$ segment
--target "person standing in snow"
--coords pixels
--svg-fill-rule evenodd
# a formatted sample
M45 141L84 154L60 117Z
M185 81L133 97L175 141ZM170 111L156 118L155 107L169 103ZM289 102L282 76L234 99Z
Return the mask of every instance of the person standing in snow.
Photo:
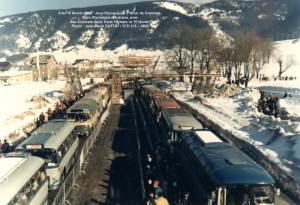
M4 140L4 142L2 146L1 147L2 153L9 153L10 149L9 142L8 144L7 140Z

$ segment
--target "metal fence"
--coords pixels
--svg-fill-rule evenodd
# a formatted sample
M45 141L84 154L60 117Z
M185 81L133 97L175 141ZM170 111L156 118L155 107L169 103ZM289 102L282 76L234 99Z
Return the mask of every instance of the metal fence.
M52 205L60 205L71 204L67 199L68 194L69 194L74 186L80 187L76 184L76 182L78 178L81 173L84 173L83 167L84 161L86 157L89 153L89 150L92 148L95 141L98 136L104 121L109 116L110 112L111 105L111 101L110 101L107 109L102 115L98 123L95 127L93 131L84 144L82 149L79 154L79 159L75 164L73 168L66 178L65 179L52 203Z

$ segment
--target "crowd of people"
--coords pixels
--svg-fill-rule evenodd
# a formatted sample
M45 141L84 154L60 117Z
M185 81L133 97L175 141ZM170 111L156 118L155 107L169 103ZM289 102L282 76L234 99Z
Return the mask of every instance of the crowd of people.
M70 106L74 104L75 101L70 101L63 99L56 103L56 105L54 109L53 110L50 108L45 112L41 112L41 113L37 119L36 117L35 124L36 122L36 127L38 127L48 121L54 119L62 119L66 117L66 111Z
M73 100L67 100L63 99L56 103L55 107L53 110L50 108L48 108L46 112L41 112L41 113L35 120L35 125L37 129L39 127L43 124L53 119L62 119L66 118L66 110L76 102L77 98ZM5 139L3 144L0 138L0 153L7 153L14 149L12 145L11 147L6 139Z
M182 187L180 186L179 173L180 166L171 154L170 149L164 147L163 145L157 144L154 149L153 153L147 153L144 160L142 165L143 169L144 182L145 188L145 196L146 194L145 203L147 205L166 205L170 204L181 205L185 205L189 204L189 194L184 192Z
M279 103L279 99L277 96L273 96L271 93L269 96L266 96L265 92L261 91L260 93L261 95L257 105L258 111L263 113L266 115L272 115L276 118L280 117L282 120L286 120L290 119L289 114L285 108L281 108ZM285 98L289 96L286 92L285 92L284 96L282 97Z

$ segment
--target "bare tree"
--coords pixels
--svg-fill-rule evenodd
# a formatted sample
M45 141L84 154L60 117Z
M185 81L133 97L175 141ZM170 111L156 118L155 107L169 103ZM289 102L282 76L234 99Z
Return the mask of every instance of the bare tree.
M188 50L186 49L187 45L187 37L185 32L188 28L188 26L184 24L181 24L171 30L167 36L167 41L169 44L170 49L166 54L166 58L168 62L168 64L174 67L177 71L180 76L180 81L183 81L183 76L188 64Z
M213 75L217 73L217 61L219 53L220 46L219 42L215 36L212 28L208 27L209 28L202 29L197 33L198 39L198 43L197 62L199 66L199 76L195 77L195 80L193 84L193 92L199 93L202 92L210 92L210 91L214 84L216 78L217 77Z
M235 79L236 84L239 86L241 82L245 83L245 87L247 87L250 80L256 76L258 76L260 70L261 70L263 62L263 57L265 41L255 34L256 33L241 31L239 31L233 34L234 41L233 44L234 51L233 58L234 71Z
M224 76L226 76L228 85L229 84L231 84L232 71L233 67L233 62L232 57L234 53L234 49L230 47L228 47L220 49L218 61L220 66L224 68L223 75Z
M198 53L199 43L199 34L200 34L199 30L188 26L186 29L187 42L188 57L189 65L190 65L188 69L189 69L190 73L190 82L194 81L193 80L193 76L195 72L195 62L199 52Z
M286 56L284 61L283 59L285 57L278 51L276 52L275 52L273 56L275 60L276 64L277 62L279 66L279 71L278 75L280 79L281 78L283 73L287 71L290 67L292 67L295 63L293 56Z

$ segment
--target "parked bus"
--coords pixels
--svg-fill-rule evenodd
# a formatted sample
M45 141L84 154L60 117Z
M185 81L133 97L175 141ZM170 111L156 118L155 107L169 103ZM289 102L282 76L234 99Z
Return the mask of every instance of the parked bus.
M48 191L48 181L46 180L45 161L39 157L32 156L28 155L18 156L13 156L11 153L6 156L0 154L0 204L3 205L47 205Z
M92 132L94 128L97 124L100 117L100 114L98 110L98 105L97 100L86 97L84 97L78 101L73 105L69 108L67 110L66 114L68 121L73 122L76 124L76 131L79 136L89 136Z
M176 144L179 140L180 136L181 136L183 131L191 129L202 129L203 127L201 123L185 110L180 108L168 108L166 109L162 109L162 114L161 119L159 122L159 126L161 130L161 137L164 143L167 143L168 145L172 144Z
M221 205L240 205L244 204L259 205L275 205L275 182L266 170L257 164L237 148L216 133L205 129L195 129L186 131L182 133L178 160L183 167L182 175L188 183L186 186L189 190L192 204Z
M102 97L103 101L102 106L103 106L103 110L106 110L110 99L111 97L112 88L111 85L100 85L99 87L95 88L95 89L101 93L102 93Z
M103 96L102 92L101 92L96 88L91 91L87 93L86 93L84 98L89 99L94 99L97 103L97 108L99 113L102 113L103 107Z
M79 144L79 140L75 131L76 125L73 123L66 120L53 120L44 125L36 130L26 139L19 145L16 148L17 151L23 151L30 152L33 156L37 156L45 159L47 176L49 177L49 189L51 190L58 189L69 171L71 170L72 164L74 164L77 151Z
M155 121L158 122L160 121L161 115L163 109L177 108L181 108L181 106L172 99L168 97L162 97L154 100L154 108L153 110Z

